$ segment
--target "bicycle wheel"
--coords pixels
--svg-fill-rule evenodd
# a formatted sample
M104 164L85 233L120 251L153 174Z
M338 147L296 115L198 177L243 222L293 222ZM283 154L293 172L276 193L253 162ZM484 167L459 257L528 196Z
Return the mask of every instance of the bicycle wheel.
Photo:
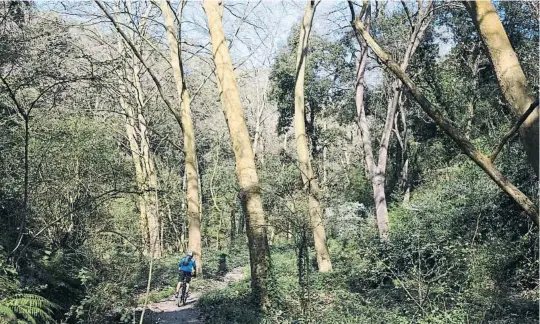
M185 280L182 286L182 292L180 298L181 301L184 306L186 303L187 296L186 293L186 285Z

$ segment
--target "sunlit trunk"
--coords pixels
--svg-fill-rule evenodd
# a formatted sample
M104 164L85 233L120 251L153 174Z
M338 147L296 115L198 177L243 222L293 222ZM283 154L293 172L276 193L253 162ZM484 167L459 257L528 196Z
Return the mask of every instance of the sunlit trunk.
M505 99L513 110L515 115L519 117L526 112L534 101L534 97L532 96L518 58L514 51L496 10L491 1L482 0L482 1L470 1L463 2L475 23L477 29L496 74L499 87ZM520 135L526 150L529 162L532 166L537 176L539 171L539 112L537 107L524 122L520 128Z
M239 196L246 219L248 242L250 253L251 281L252 291L262 311L266 310L268 303L268 293L267 286L270 258L267 235L265 216L262 206L261 193L252 146L245 120L238 87L224 33L221 17L221 7L219 1L203 0L203 7L206 14L211 38L212 50L221 99L232 143L236 161L236 173L240 189Z
M182 128L183 132L185 161L185 171L187 179L187 188L186 192L187 202L187 211L189 232L188 241L188 250L192 251L197 267L197 274L202 275L202 264L201 233L200 229L201 223L201 214L199 198L199 185L194 128L192 122L190 105L191 101L190 96L185 84L184 73L179 50L179 44L175 30L175 21L174 14L165 0L159 1L165 24L170 53L170 61L176 86L180 110ZM182 17L176 17L180 20Z
M294 124L296 145L298 158L302 179L308 195L309 220L313 235L318 267L320 272L327 272L332 270L332 266L326 240L326 235L323 220L322 208L320 204L320 192L317 179L312 168L306 131L305 118L305 104L304 93L305 73L307 62L308 41L316 6L318 2L308 0L306 6L302 23L300 27L299 45L297 50L295 96L295 105Z

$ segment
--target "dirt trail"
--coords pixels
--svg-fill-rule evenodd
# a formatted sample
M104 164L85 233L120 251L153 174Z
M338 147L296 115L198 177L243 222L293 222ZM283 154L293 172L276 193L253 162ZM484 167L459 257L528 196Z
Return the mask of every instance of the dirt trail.
M177 323L196 324L200 324L204 323L199 318L199 311L194 307L200 297L204 292L196 291L191 293L185 306L179 307L176 304L176 299L172 296L165 300L160 302L149 304L145 312L145 318L144 323L148 324L152 323L167 324ZM226 286L231 282L234 282L243 279L243 268L234 268L223 277L222 281L218 281L212 290L224 288Z

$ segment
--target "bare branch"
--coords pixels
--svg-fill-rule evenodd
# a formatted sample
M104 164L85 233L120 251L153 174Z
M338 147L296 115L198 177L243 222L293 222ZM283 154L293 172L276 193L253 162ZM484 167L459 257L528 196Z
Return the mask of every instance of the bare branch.
M494 149L492 154L489 161L493 162L496 158L508 140L516 133L523 123L536 108L539 104L538 97L530 106L527 111L523 114L509 131L503 136L498 144Z
M147 70L154 82L159 92L161 97L181 127L182 127L181 118L180 114L174 109L174 106L166 96L161 85L161 83L153 71L143 58L140 53L135 46L131 41L128 36L124 33L120 26L116 21L110 14L105 7L102 1L96 0L94 1L98 6L104 13L114 26L118 32L123 38L135 55Z

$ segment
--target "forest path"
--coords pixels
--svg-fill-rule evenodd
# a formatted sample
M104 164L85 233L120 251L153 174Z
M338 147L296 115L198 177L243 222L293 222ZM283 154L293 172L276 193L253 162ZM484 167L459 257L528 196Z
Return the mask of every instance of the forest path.
M194 307L201 295L208 291L196 291L191 293L187 301L185 306L178 307L176 304L176 299L172 296L165 300L159 302L148 304L145 313L144 323L149 324L153 323L166 324L178 323L195 324L200 324L204 323L200 320L199 311ZM221 281L217 281L217 284L213 286L211 290L221 289L227 286L229 283L238 281L244 279L243 268L239 267L240 268L235 268L225 274Z

